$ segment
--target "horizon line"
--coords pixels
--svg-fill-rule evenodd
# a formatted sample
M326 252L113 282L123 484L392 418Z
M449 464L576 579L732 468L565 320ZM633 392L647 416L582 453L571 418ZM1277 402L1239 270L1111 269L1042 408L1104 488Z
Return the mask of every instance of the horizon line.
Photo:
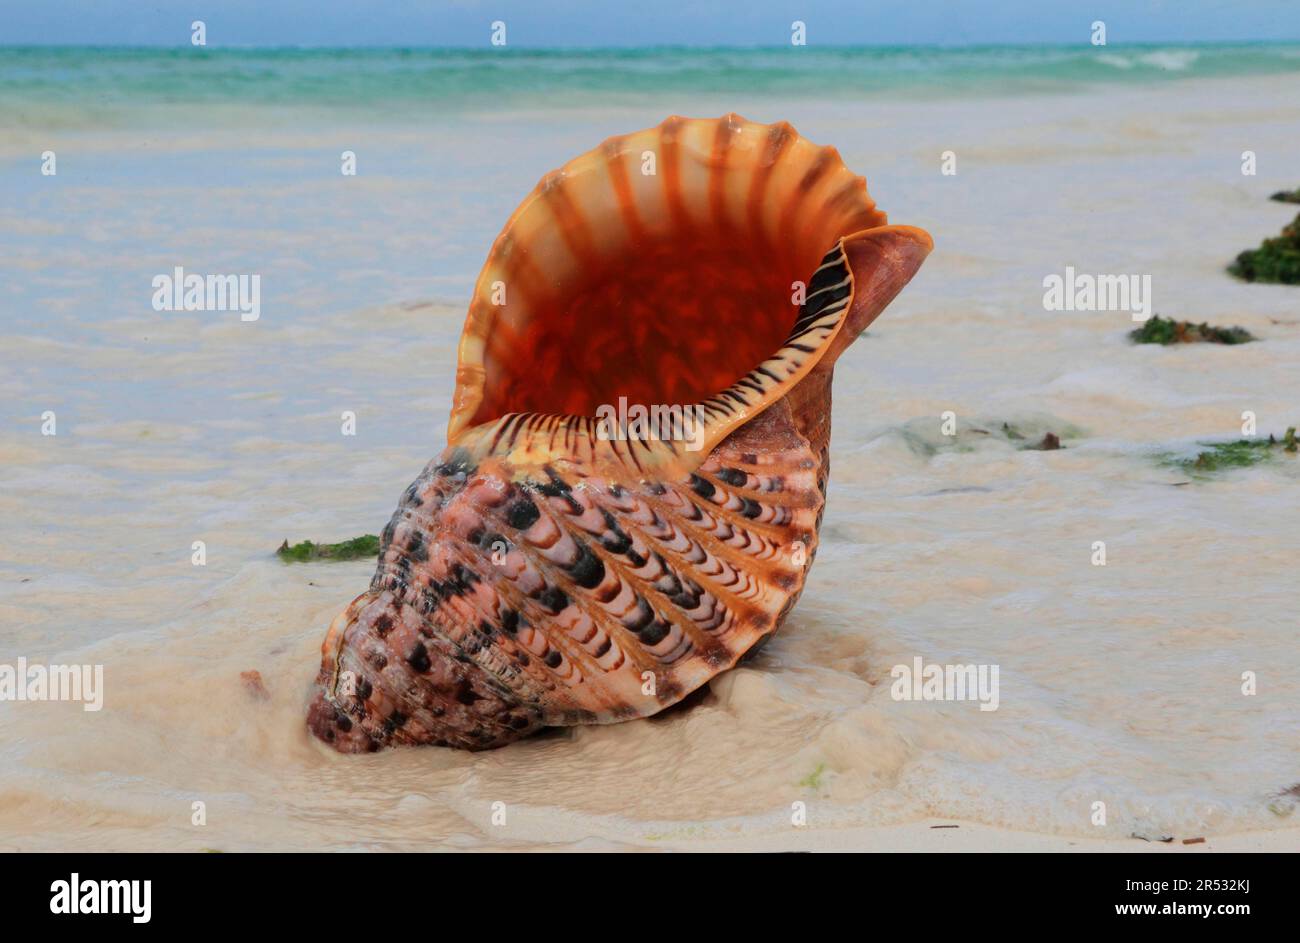
M0 43L0 50L43 49L132 50L193 50L200 53L227 51L481 51L507 55L513 50L536 52L691 51L738 51L875 50L927 49L931 50L1070 49L1105 51L1114 48L1138 48L1148 46L1195 47L1280 46L1300 44L1299 35L1289 38L1245 39L1151 40L1116 42L1095 46L1087 42L1036 41L957 43L819 43L796 47L786 44L708 44L680 43L581 45L537 45L518 43L505 47L495 47L485 43L463 44L395 44L373 43L348 45L267 43L243 44L228 43L212 46L194 46L188 43L86 43L44 42Z

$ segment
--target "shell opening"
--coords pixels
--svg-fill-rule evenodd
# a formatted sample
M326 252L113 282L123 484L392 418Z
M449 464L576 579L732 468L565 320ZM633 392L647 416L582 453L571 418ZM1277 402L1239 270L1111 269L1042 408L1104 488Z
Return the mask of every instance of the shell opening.
M814 146L786 124L759 125L730 114L714 121L670 118L658 127L609 141L546 177L506 224L481 274L461 345L457 392L448 438L516 412L587 417L625 397L628 405L691 405L717 395L768 359L789 336L809 280L828 250L844 235L884 224L861 179L846 169L833 148Z

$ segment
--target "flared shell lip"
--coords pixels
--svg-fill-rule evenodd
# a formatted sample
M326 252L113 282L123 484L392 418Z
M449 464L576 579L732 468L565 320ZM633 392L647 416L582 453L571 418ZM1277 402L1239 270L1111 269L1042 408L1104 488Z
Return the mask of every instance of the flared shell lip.
M486 379L485 350L500 309L491 300L496 263L519 247L513 244L516 224L540 201L557 188L643 147L652 139L679 141L691 130L703 133L708 129L717 141L729 142L747 132L768 145L755 162L764 175L799 142L810 145L820 174L847 174L844 193L868 225L840 234L836 246L842 247L844 240L887 225L887 215L878 209L867 192L865 178L850 173L834 147L812 145L788 123L758 124L731 112L717 119L698 119L670 116L658 125L612 137L545 175L515 210L495 240L478 278L458 349L456 384L447 435L449 444L499 443L502 424L520 423L519 414L506 414L469 426L484 400ZM838 323L833 334L825 338L818 356L810 357L757 403L736 404L730 416L712 425L701 458L731 430L758 415L813 369L840 327ZM557 438L570 439L592 421L588 416L538 416L530 421L530 432L543 433L542 443L554 443ZM538 434L513 447L512 456L525 462L548 460L550 448L540 447ZM647 461L680 459L673 448L651 448L644 442ZM722 163L715 151L705 161L715 178ZM717 391L717 397L727 396L728 390Z

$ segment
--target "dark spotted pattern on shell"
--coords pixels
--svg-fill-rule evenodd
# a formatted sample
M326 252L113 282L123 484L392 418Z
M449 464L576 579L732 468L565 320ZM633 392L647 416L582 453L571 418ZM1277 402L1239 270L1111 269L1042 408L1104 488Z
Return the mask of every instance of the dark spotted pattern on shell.
M475 464L457 448L429 466L407 491L384 533L379 566L370 587L341 618L346 629L331 630L320 680L326 694L313 706L312 727L324 739L347 751L367 751L389 743L430 743L474 749L503 744L544 726L615 722L652 714L678 701L736 660L778 625L797 597L816 548L820 463L790 425L788 410L773 409L734 436L695 471L675 482L619 485L552 468L518 482L497 458Z

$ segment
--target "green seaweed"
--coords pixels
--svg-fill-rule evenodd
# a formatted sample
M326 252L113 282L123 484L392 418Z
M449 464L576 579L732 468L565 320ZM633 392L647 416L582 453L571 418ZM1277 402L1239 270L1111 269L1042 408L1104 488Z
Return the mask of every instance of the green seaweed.
M1173 458L1166 456L1166 462L1181 468L1189 474L1200 475L1235 468L1250 467L1272 459L1282 452L1294 455L1299 451L1295 427L1290 427L1280 441L1272 434L1266 439L1242 439L1228 442L1201 443L1209 447L1190 457Z
M1228 268L1229 273L1248 281L1294 284L1300 283L1300 214L1296 219L1284 227L1280 235L1263 241L1259 248L1242 251Z
M1280 191L1272 195L1270 199L1277 202L1294 203L1300 203L1300 187L1295 190L1289 191Z
M291 546L286 539L278 549L277 554L284 563L312 562L322 560L341 561L376 557L379 553L380 541L377 535L366 535L339 543L321 544L304 541Z
M1204 342L1234 345L1255 340L1254 336L1241 327L1224 328L1212 327L1205 323L1197 324L1165 318L1157 315L1148 319L1138 328L1129 333L1130 340L1137 344L1165 344Z
M822 785L822 776L826 768L824 763L819 763L813 771L807 776L800 780L798 785L814 789L820 789Z

